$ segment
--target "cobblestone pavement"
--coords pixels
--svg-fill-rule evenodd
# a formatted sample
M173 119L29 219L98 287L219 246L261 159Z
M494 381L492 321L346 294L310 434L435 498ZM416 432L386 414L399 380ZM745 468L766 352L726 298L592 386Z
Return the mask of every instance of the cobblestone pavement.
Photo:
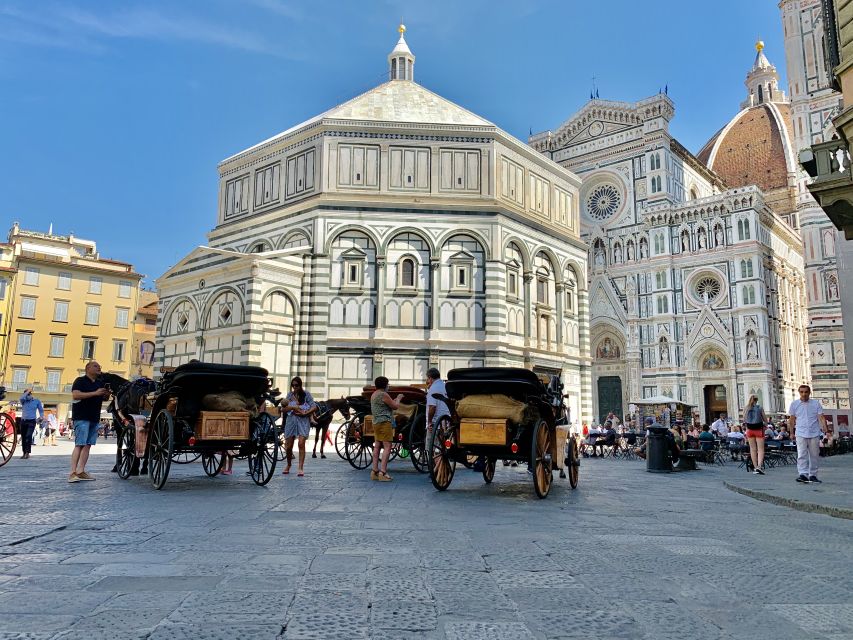
M584 459L577 491L557 479L547 500L536 499L526 470L499 467L493 485L484 485L480 474L460 468L448 492L439 493L405 461L392 462L393 483L376 483L335 457L308 461L306 478L277 475L267 487L256 487L245 474L245 461L236 461L234 477L205 478L199 463L174 467L166 489L155 493L145 478L121 481L109 473L110 455L92 456L93 482L66 484L67 457L39 455L37 447L30 462L16 459L0 470L0 638L85 638L214 639L267 638L511 640L558 638L665 640L669 638L800 640L853 638L853 522L774 506L725 490L722 481L737 472L736 465L673 475L645 474L641 463ZM792 482L792 469L772 471ZM834 480L829 468L823 479L829 488Z

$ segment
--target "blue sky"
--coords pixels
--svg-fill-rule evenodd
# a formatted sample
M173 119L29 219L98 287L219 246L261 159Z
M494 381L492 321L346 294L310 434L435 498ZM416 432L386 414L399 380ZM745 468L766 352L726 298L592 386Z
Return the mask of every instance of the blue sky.
M523 140L532 131L555 128L585 103L595 75L601 99L638 100L667 85L677 110L671 131L693 152L735 113L745 93L743 81L755 55L753 44L759 34L767 45L765 52L784 77L784 54L779 11L776 0L717 0L710 2L612 0L608 1L382 0L353 2L268 0L63 0L0 0L0 227L4 233L16 219L25 228L74 234L97 241L102 256L129 261L152 280L205 239L216 220L218 161L378 84L386 78L386 55L395 45L400 16L408 26L407 40L416 56L416 81L488 119Z

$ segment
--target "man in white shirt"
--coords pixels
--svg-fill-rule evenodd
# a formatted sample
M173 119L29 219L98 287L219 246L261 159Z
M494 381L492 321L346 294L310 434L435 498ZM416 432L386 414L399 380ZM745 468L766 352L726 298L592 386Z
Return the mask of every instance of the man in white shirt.
M433 426L438 423L439 419L450 414L447 404L443 401L433 397L433 393L439 395L446 397L447 395L445 384L441 379L440 372L437 368L430 368L427 372L427 377L426 382L428 386L426 406L427 406L427 430L430 431Z
M711 427L711 431L717 433L719 437L724 439L727 438L729 431L728 426L726 420L726 413L720 413L716 421L712 423Z
M799 476L796 481L802 483L821 483L817 476L821 436L826 430L826 422L820 402L810 398L811 390L808 385L801 385L798 390L800 398L792 402L788 412L789 416L788 421L789 431L795 434L798 454L797 463Z

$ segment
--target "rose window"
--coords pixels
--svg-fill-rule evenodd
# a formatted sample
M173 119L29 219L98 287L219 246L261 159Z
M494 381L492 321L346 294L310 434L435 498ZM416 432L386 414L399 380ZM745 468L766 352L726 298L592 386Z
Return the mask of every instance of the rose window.
M597 220L603 221L611 217L618 209L621 203L621 193L612 185L606 184L598 187L588 196L586 204L589 215L593 218Z
M706 302L711 302L719 296L722 288L719 280L711 276L704 276L695 284L695 291L698 297Z

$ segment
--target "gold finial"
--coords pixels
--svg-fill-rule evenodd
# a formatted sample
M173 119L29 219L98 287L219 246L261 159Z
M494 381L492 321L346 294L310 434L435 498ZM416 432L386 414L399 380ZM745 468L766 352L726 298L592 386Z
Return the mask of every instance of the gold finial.
M402 19L401 22L398 28L398 32L402 35L401 36L406 32L406 26L402 23Z
M763 41L759 39L755 44L755 47L757 52L761 52L765 46Z

